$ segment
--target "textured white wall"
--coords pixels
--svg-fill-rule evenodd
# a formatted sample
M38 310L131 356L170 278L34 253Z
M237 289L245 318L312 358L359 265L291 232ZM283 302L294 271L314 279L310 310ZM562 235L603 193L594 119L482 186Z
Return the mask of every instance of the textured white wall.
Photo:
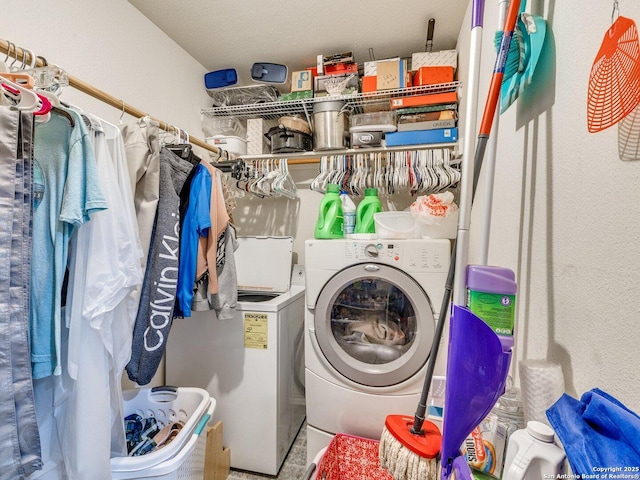
M611 23L611 2L548 1L531 2L531 11L547 18L549 29L542 64L536 72L533 85L500 117L489 257L489 264L506 266L516 271L518 283L517 358L544 358L562 363L567 393L578 396L595 386L608 391L636 411L640 410L640 381L637 372L639 361L636 352L640 343L640 331L637 327L640 280L640 223L638 219L640 200L640 162L623 162L617 156L617 126L596 134L588 134L586 118L587 84L592 64L604 36ZM480 112L483 107L494 61L493 38L497 23L497 4L491 0L486 4L480 96ZM481 178L471 226L471 262L478 260L484 189ZM640 22L640 3L620 2L621 14ZM463 59L468 57L468 18L463 25L458 45Z
M0 17L0 38L14 43L46 58L49 63L56 64L79 79L157 118L187 131L196 137L203 138L200 123L200 109L210 106L210 99L203 87L204 68L125 0L99 1L58 0L53 2L8 0L3 2ZM70 87L66 87L60 98L117 125L121 117L121 111ZM162 363L150 385L156 385L165 383ZM123 386L130 389L134 384L124 375ZM126 115L121 120L126 123L136 121L133 117Z
M153 116L187 131L196 137L203 138L200 123L200 109L211 105L203 85L203 75L207 70L154 25L126 0L100 1L58 0L54 2L4 0L0 17L0 37L32 51L64 69L69 73L97 88ZM120 111L68 86L60 98L117 124L121 115ZM123 122L132 122L133 118L125 114Z

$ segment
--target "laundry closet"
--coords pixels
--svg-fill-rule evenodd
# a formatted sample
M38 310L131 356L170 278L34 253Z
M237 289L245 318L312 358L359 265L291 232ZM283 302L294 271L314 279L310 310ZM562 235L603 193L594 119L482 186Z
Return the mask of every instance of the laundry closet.
M227 212L239 246L229 258L238 264L228 282L241 291L227 321L214 319L223 306L175 319L166 339L166 353L152 360L151 374L139 385L128 377L116 334L109 352L107 340L88 328L70 340L76 348L69 361L87 381L87 393L74 398L69 421L80 433L67 444L53 446L42 440L40 453L4 444L0 458L19 455L34 479L44 472L33 466L50 467L49 478L63 478L64 467L52 466L63 450L76 465L91 448L68 449L93 422L77 416L119 408L108 404L124 390L124 411L166 420L165 458L176 458L185 447L214 463L211 445L217 437L215 462L234 479L243 474L304 476L306 468L339 432L379 439L387 415L413 415L427 369L450 263L455 262L453 237L425 240L417 231L411 240L386 238L326 239L313 236L325 190L322 173L346 160L309 152L248 156L242 163L228 162L208 133L207 123L223 117L203 79L208 72L237 67L241 85L253 85L248 66L255 62L287 63L277 49L289 51L296 40L283 33L297 17L318 20L305 31L305 41L316 37L318 45L298 54L287 74L314 66L319 55L356 52L356 63L424 52L428 18L436 17L433 50L456 50L457 139L444 145L395 147L410 162L429 151L445 152L452 173L442 191L452 191L459 205L462 173L473 153L496 58L495 36L501 4L485 2L482 28L473 32L473 2L453 6L450 18L420 1L406 7L376 2L359 5L367 30L384 32L394 15L420 18L421 29L402 29L384 45L365 46L357 33L366 28L342 18L341 2L318 5L285 5L274 25L250 17L251 2L229 2L221 11L210 5L211 26L236 39L229 51L205 62L206 42L192 29L187 40L169 29L161 13L169 9L177 22L183 17L163 1L157 11L143 1L37 2L31 0L0 5L0 39L5 47L0 56L9 67L28 61L12 52L26 52L69 74L70 82L59 91L62 108L78 109L71 121L55 110L49 115L63 127L80 120L106 136L105 150L120 151L110 142L133 125L158 124L158 136L180 156L179 145L191 145L190 152L215 168L211 184L219 182L221 209ZM640 335L635 327L640 280L637 209L640 202L640 156L627 146L638 141L637 121L589 132L590 74L605 34L617 14L640 21L640 7L634 2L527 1L526 11L546 19L544 46L529 86L494 122L470 212L467 263L505 267L512 271L517 287L509 377L522 390L538 360L559 369L563 393L577 399L596 388L606 392L634 412L640 411L640 386L635 355ZM371 307L367 320L379 314L374 298L385 286L389 298L402 289L414 309L397 310L406 346L399 357L395 345L376 345L377 360L368 361L371 350L352 340L364 338L364 329L335 332L321 317L350 318ZM67 384L48 383L66 366L52 364L32 381L39 392L21 442L37 433L41 439L55 435L54 402L68 399ZM286 174L288 182L276 196L250 190L237 165ZM377 184L383 212L407 212L418 197L432 192ZM443 411L437 389L445 384L449 324L445 325L427 412L441 428ZM131 470L154 471L143 455L103 469L104 478L130 478ZM73 264L76 286L91 274L82 268L99 257L98 244L87 239L86 259ZM144 264L120 294L132 294L144 284ZM114 450L108 422L96 422L101 443ZM110 178L121 187L126 184L122 169L129 159L123 157ZM472 136L467 138L469 101L478 103ZM257 440L245 423L263 421L267 415ZM477 59L477 91L470 88L470 70ZM287 454L299 453L299 465L285 467ZM17 410L7 407L8 390L0 404L8 419ZM106 373L116 365L123 371L120 383ZM375 152L367 151L363 158L375 173ZM313 102L294 116L313 118ZM102 347L101 363L82 363ZM120 189L118 198L135 209L135 201ZM364 188L350 194L357 205L364 199ZM353 272L361 264L380 268L375 272ZM20 470L7 470L0 478L20 478ZM94 234L106 238L115 231L105 226ZM292 442L303 435L306 445L302 451ZM270 121L280 115L267 110L260 117ZM113 219L140 228L124 215ZM209 363L225 364L223 372L207 367ZM363 278L376 280L375 288L362 284ZM98 200L88 216L105 207ZM291 91L290 81L275 88ZM28 252L27 242L21 245L24 259Z

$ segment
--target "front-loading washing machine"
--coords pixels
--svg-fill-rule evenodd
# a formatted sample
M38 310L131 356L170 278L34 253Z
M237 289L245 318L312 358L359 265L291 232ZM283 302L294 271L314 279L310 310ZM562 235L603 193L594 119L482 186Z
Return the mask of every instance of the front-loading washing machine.
M166 384L178 386L195 386L206 389L217 403L213 421L223 421L223 445L230 448L231 467L271 475L277 474L304 421L305 414L303 325L304 321L304 271L297 266L292 270L293 239L289 237L239 237L235 258L239 292L234 318L219 321L214 312L193 312L192 317L175 319L169 336L166 354Z
M440 310L450 262L451 242L444 239L363 240L341 239L337 240L307 240L305 245L306 304L305 315L305 372L307 427L307 463L311 462L318 451L327 446L336 432L376 439L380 438L388 414L413 415L419 402L434 334L436 319ZM440 348L435 368L435 375L444 375L446 368L446 348Z

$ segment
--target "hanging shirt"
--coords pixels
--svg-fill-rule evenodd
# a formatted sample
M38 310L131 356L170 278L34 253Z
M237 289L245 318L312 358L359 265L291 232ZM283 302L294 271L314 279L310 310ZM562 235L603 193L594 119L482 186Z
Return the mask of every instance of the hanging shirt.
M34 139L34 204L32 260L31 269L30 324L31 357L34 380L61 372L60 348L61 306L61 294L68 252L68 242L77 227L88 221L91 213L106 209L107 205L98 183L95 159L86 126L83 121L76 121L73 128L64 117L53 114L48 122L36 124Z
M197 262L196 278L200 279L204 274L208 272L208 293L213 294L218 293L218 279L216 271L216 265L222 266L224 259L225 242L223 237L229 221L229 217L226 207L220 177L220 172L207 161L200 162L209 172L213 179L211 189L209 210L211 227L207 235L200 238L198 251Z
M182 227L180 246L180 257L177 290L177 307L174 316L191 317L191 306L194 294L194 284L196 280L196 273L199 237L207 237L211 224L211 220L209 212L212 183L211 173L201 163L195 167L196 171L192 180L189 201Z
M92 123L91 132L97 164L100 185L109 206L108 210L94 214L91 223L79 229L76 255L82 255L87 266L86 278L77 282L74 290L83 289L82 304L76 305L78 318L84 318L94 328L100 331L107 351L117 362L117 368L124 368L130 357L131 335L137 306L129 297L134 288L142 284L143 275L140 260L143 256L132 192L129 187L129 176L122 137L117 127L86 114ZM71 330L70 342L69 366L72 378L81 360L75 353L75 349L82 340ZM134 312L114 318L111 312L126 299L128 307ZM118 340L114 342L113 334L118 335Z
M179 263L179 237L180 229L179 206L179 194L187 177L193 168L191 164L165 149L160 151L160 194L154 227L152 232L151 245L141 293L139 306L133 333L131 357L126 369L129 378L140 385L148 384L155 374L164 352L174 313Z
M124 147L117 128L83 113L83 117L91 120L91 137L94 148L100 185L109 208L92 215L92 220L78 229L71 242L69 257L69 283L65 310L68 330L63 328L63 345L67 345L67 368L59 385L56 406L56 417L66 477L70 480L110 480L110 457L126 455L126 442L123 423L124 411L122 404L121 377L130 353L132 328L135 317L135 302L131 301L131 294L142 281L142 269L139 261L142 256L132 195L124 155ZM91 429L86 428L86 418L91 418Z

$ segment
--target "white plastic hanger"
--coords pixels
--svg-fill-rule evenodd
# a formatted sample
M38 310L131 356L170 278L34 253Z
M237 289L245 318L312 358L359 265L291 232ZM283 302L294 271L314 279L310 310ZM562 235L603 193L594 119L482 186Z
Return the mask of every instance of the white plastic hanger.
M8 60L10 55L9 55L14 45L12 42L7 42L8 44L7 52L6 56L4 60L0 62L0 72L9 72L9 68L6 63Z

